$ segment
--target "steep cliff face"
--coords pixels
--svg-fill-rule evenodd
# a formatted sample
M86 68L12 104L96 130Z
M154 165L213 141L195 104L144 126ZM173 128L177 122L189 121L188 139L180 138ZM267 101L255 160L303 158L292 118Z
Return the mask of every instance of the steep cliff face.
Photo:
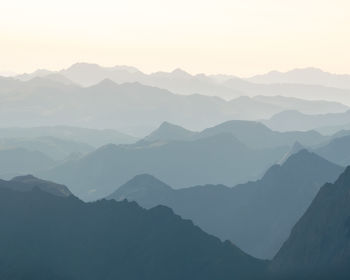
M308 279L350 279L350 166L345 171L334 184L325 184L320 191L306 212L293 229L290 236L274 259L270 269L279 277L292 278L298 275Z

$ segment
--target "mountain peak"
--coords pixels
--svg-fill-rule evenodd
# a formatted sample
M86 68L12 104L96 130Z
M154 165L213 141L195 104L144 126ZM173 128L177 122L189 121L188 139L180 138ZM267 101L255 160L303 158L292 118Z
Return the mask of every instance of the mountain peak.
M152 175L148 174L141 174L134 177L130 180L118 188L117 190L107 197L107 199L114 199L120 201L126 199L130 200L137 201L137 198L147 196L145 197L150 197L154 198L163 195L172 190L172 188Z
M171 73L172 74L176 76L176 77L187 78L192 77L192 75L185 71L179 68L174 69Z
M291 156L305 149L303 145L298 141L295 141L293 145L289 151L285 154L279 162L280 165L284 164L288 159Z
M144 138L144 140L149 142L160 141L185 141L189 140L194 136L195 132L186 129L180 126L171 123L166 121L164 121L157 129L150 134Z

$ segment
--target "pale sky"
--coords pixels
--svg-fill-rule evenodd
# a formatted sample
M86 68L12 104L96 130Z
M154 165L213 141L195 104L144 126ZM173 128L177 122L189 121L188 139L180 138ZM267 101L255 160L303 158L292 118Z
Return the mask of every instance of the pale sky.
M193 0L129 0L117 1L101 0L97 1L81 0L1 0L0 5L0 71L30 72L39 68L54 70L65 68L76 62L93 62L104 66L123 65L132 65L147 73L160 70L169 71L179 67L191 73L224 73L245 76L276 70L284 71L296 68L313 66L335 73L350 73L350 0Z

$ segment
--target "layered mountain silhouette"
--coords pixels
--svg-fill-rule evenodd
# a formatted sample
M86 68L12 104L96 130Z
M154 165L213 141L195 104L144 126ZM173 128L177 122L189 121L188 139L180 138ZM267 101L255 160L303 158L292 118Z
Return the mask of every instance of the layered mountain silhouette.
M318 128L336 126L348 125L350 120L350 110L343 113L325 113L317 115L309 115L301 113L297 111L292 110L290 111L285 111L277 114L268 120L264 121L267 126L274 130L281 131L301 131L314 130Z
M33 139L49 138L58 139L66 141L85 144L96 148L108 144L128 144L136 142L138 138L110 129L92 129L80 127L64 126L43 126L41 127L6 127L0 128L0 139L6 139L10 138L19 139ZM80 150L75 149L75 153Z
M316 68L310 68L295 69L287 72L272 71L266 74L261 75L257 75L247 79L247 80L255 83L270 84L278 84L282 83L289 84L320 85L331 87L347 89L350 89L350 75L344 74L342 75L329 73Z
M54 183L55 182L46 181L35 177L31 175L25 175L23 176L18 176L8 181L0 180L0 188L6 188L15 191L25 192L29 192L35 189L38 189L56 196L65 197L72 195L72 194L66 186Z
M240 185L230 188L223 185L205 185L175 190L152 176L148 175L137 176L110 195L108 199L122 200L126 199L136 201L142 206L149 208L158 205L165 205L170 207L178 214L185 218L189 218L206 231L223 239L228 239L248 253L261 258L272 258L287 238L293 226L303 214L316 195L320 187L326 182L333 182L344 169L304 149L296 154L290 156L283 165L275 165L268 170L261 180Z
M300 132L296 131L290 132L283 132L273 131L263 124L259 122L251 121L231 120L198 132L191 131L177 125L166 122L162 123L157 129L143 139L139 144L146 142L159 142L182 141L188 141L201 139L214 136L220 134L230 134L246 145L252 148L268 148L282 146L291 146L296 142L300 142L304 145L309 146L313 146L322 144L331 138L324 136L319 133L314 131Z
M36 172L50 168L56 165L58 163L41 152L36 151L32 151L22 148L14 148L10 149L0 150L0 174L1 178L7 178L22 174L26 174L30 173L32 174Z
M29 151L38 151L55 160L63 160L67 158L73 154L79 154L83 155L93 151L95 148L85 143L62 139L49 136L41 137L28 137L8 138L10 137L2 138L1 137L3 134L0 128L0 146L2 150L14 149L19 148L25 149ZM29 128L24 130L30 133Z
M310 279L349 279L350 271L350 255L349 251L350 247L350 199L349 195L350 189L350 166L345 171L334 184L327 183L322 188L306 212L294 227L290 236L272 262L271 269L276 275L276 279Z
M196 94L188 95L179 95L160 88L134 83L117 84L113 81L104 79L95 85L85 88L74 85L69 85L41 77L24 82L7 78L0 79L0 89L2 101L4 106L0 113L0 126L19 126L23 127L63 125L96 128L113 128L137 136L143 136L159 125L160 119L187 127L192 130L199 130L232 119L240 119L253 120L266 119L287 109L298 110L305 113L342 112L349 108L339 103L300 100L287 107L285 101L281 101L281 97L272 97L261 100L255 98L241 97L228 101L215 97Z
M123 279L127 280L146 279L189 279L193 280L214 279L266 279L265 271L267 263L247 255L228 241L224 242L204 232L190 221L182 219L166 207L159 206L146 211L135 203L110 201L104 200L92 203L85 203L73 196L61 197L50 194L38 188L26 192L13 190L17 188L2 187L0 181L0 222L2 226L0 233L0 279L49 279L56 280L79 279ZM21 184L16 179L13 183Z
M175 125L168 122L163 122L159 127L158 129L154 131L143 139L143 141L151 142L160 141L182 141L191 140L195 138L196 133L192 131L186 129L180 126Z
M107 145L77 160L68 162L45 172L35 173L40 176L69 186L74 194L84 199L92 200L103 197L112 192L115 188L136 175L144 173L149 173L154 175L177 188L193 185L211 183L221 183L231 185L246 181L251 178L258 177L270 166L282 157L289 147L279 147L260 149L249 148L229 133L221 133L212 136L191 141L154 142L131 145Z
M62 76L71 81L77 84L85 86L90 86L98 83L105 79L110 79L117 83L123 83L138 82L142 84L166 89L177 94L192 94L213 95L228 99L243 95L249 96L264 95L283 95L289 97L294 97L310 99L320 99L337 101L350 104L349 94L350 84L348 75L336 75L324 72L317 69L297 69L286 73L272 72L265 75L244 79L228 75L206 75L204 74L192 75L180 69L176 69L171 72L157 72L148 75L133 67L124 66L106 67L102 67L96 64L82 63L77 63L66 69L56 72L41 70L31 74L16 76L21 80L28 80L29 77L43 77L55 74Z
M346 152L350 150L350 134L344 136L335 138L325 145L315 149L315 152L331 161L340 165L345 166L350 165L350 156L348 152Z

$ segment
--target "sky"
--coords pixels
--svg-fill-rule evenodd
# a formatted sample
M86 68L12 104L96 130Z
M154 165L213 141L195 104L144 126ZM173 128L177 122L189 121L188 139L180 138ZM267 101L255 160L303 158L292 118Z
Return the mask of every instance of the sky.
M0 71L30 72L40 68L55 70L66 68L77 62L86 62L97 63L103 66L132 65L147 73L160 70L170 71L176 68L181 68L191 73L223 73L241 76L248 76L275 70L286 71L294 68L315 67L334 73L350 73L350 0L218 0L212 1L200 0L126 0L101 0L97 1L81 0L34 0L12 1L0 1Z

